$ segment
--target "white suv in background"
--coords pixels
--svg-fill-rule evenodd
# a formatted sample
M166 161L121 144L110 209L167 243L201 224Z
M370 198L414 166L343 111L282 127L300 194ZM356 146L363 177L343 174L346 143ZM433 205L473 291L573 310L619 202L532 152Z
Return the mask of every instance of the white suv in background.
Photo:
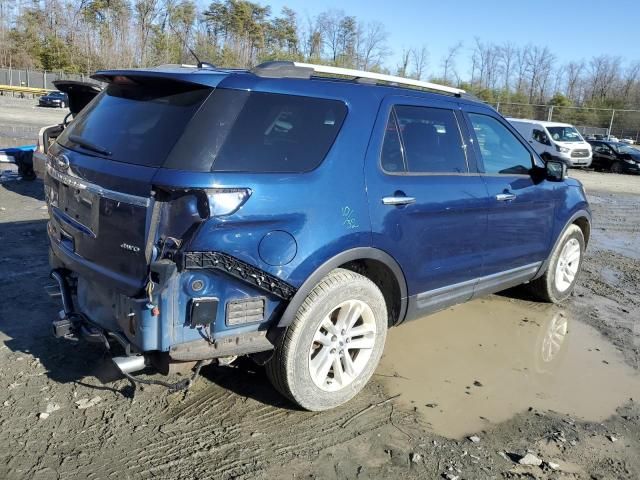
M570 167L587 167L591 165L592 159L592 148L583 138L574 126L564 123L542 121L525 119L506 118L545 160L552 158L561 160Z

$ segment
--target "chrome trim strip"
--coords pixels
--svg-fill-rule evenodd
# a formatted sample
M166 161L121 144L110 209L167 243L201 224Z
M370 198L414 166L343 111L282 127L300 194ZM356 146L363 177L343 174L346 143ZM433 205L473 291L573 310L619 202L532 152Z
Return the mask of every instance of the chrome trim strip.
M452 297L468 293L471 294L473 287L477 284L489 284L493 280L497 280L503 278L510 278L513 274L522 273L532 270L533 275L543 262L536 262L530 264L489 275L472 279L466 281L417 294L416 301L418 308L425 308L441 300L446 300Z
M76 189L86 190L99 196L105 198L120 202L137 206L146 207L150 205L150 198L133 195L107 189L95 184L59 171L55 169L48 162L47 169L48 175L62 183Z

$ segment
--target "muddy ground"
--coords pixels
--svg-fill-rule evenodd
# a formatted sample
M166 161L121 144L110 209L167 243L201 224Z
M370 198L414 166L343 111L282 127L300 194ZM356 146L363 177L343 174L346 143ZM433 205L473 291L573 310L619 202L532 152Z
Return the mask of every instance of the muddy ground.
M205 367L202 377L187 394L171 394L156 385L135 390L116 375L103 351L94 345L61 341L51 337L49 324L60 308L43 294L48 281L46 219L41 182L0 182L0 375L0 479L71 479L154 478L180 479L273 478L423 478L476 479L505 478L640 479L640 178L587 172L572 173L584 181L594 212L594 230L579 288L569 302L558 307L533 302L518 290L463 305L392 330L381 366L365 391L344 407L325 413L301 412L274 392L261 368L242 360L229 367ZM521 465L517 461L529 451L542 465Z

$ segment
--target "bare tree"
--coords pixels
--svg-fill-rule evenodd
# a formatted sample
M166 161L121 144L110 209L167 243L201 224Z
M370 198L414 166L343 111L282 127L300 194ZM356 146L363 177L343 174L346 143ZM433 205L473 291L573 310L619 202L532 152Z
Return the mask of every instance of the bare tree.
M603 55L592 58L589 64L590 74L588 80L588 86L592 100L604 100L614 88L614 82L620 75L620 71L621 61L620 57L612 57Z
M566 84L565 95L575 103L577 103L580 99L580 94L579 89L585 67L584 61L577 62L569 62L565 67L566 76L565 74Z
M418 80L422 80L426 72L426 69L428 65L428 60L429 54L426 45L424 45L418 50L414 49L410 52L412 53L411 57L413 68L411 76Z
M323 39L321 24L318 18L307 17L306 26L300 31L301 38L300 42L302 46L302 54L307 60L316 61L320 58L322 53Z
M499 49L499 59L503 81L503 87L505 92L510 92L511 84L511 79L516 62L518 53L518 49L511 43L507 42L502 45Z
M149 36L154 23L160 12L159 9L159 0L139 0L134 4L134 9L139 31L139 63L142 65L146 65L146 58Z
M448 49L446 54L442 59L442 76L444 81L449 82L451 76L454 82L458 82L459 80L458 74L456 70L456 60L459 53L463 46L462 42L458 42L453 46Z
M385 58L390 54L387 45L388 34L383 24L379 22L371 22L365 25L360 25L357 31L356 47L357 53L357 67L364 70L371 69L377 69L381 68Z
M403 48L400 59L400 63L397 67L396 71L397 75L403 77L407 77L408 73L409 63L412 56L412 49L407 49Z
M534 46L526 49L525 58L526 68L529 74L529 102L534 104L534 101L543 102L551 73L555 57L547 47L543 47Z
M345 16L344 12L340 10L330 10L323 13L318 17L318 23L321 30L323 32L322 37L323 47L328 50L330 59L335 64L340 53L341 43L341 23Z
M527 53L528 49L532 48L530 44L516 51L516 93L520 94L524 93L526 86L526 79L528 68L527 57Z
M625 101L629 101L634 86L637 86L640 78L640 61L636 61L632 63L625 69L624 74L622 81L622 90L621 94Z

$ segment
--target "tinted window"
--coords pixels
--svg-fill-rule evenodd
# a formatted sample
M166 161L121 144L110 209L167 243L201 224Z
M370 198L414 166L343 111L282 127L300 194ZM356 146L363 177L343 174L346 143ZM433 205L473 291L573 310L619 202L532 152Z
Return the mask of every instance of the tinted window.
M547 137L546 133L545 133L540 130L534 129L533 132L533 139L540 143L547 145L551 145Z
M532 166L532 158L530 153L518 139L498 120L488 115L469 113L470 118L480 149L486 173L513 174L528 174Z
M214 92L194 119L188 130L177 145L166 166L172 168L206 171L265 172L305 172L316 168L322 161L331 147L344 121L347 110L344 102L310 97L219 89Z
M197 109L211 92L210 88L196 87L176 82L155 82L146 86L140 83L128 84L111 84L91 103L83 110L58 139L59 143L66 147L124 162L148 166L160 166L164 161ZM70 137L74 136L111 154L105 155L87 149L79 143L71 141Z
M596 144L594 148L592 149L596 152L604 154L610 154L611 152L608 146L604 144Z
M395 106L386 131L383 148L382 163L385 170L390 171L404 167L398 153L404 153L404 163L408 172L417 173L464 173L468 171L465 154L462 144L460 132L453 110L412 106ZM397 144L397 131L400 135L403 152Z

